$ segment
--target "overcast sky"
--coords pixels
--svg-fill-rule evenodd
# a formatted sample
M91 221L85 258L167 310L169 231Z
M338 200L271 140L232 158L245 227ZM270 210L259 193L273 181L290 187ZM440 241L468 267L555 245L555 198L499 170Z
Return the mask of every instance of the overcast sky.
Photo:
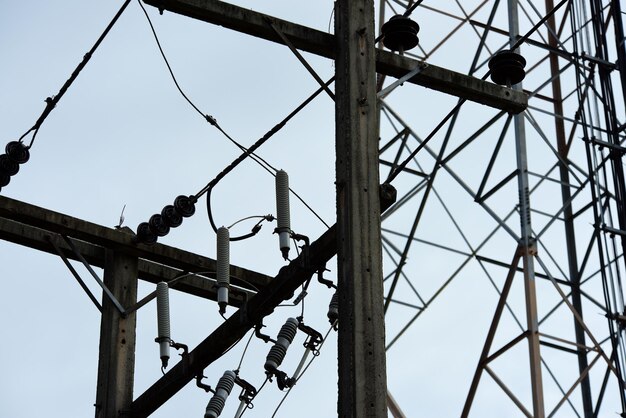
M2 191L2 195L110 227L117 225L124 206L124 224L133 229L180 194L193 195L240 154L238 149L194 111L176 90L138 3L134 0L79 77L43 125L31 150L31 159ZM459 176L441 172L415 236L441 247L415 242L405 268L412 282L400 281L394 302L387 316L388 343L418 312L407 305L423 305L457 268L464 268L388 352L389 389L408 417L451 417L460 413L498 297L489 279L501 286L507 270L495 265L480 266L474 258L465 264L466 255L481 245L498 224L462 188L460 178L476 191L505 120L504 116L448 166ZM1 417L82 417L94 414L100 315L58 257L0 241L0 263L4 289L0 293L0 322L5 340L1 347L0 410ZM202 112L213 116L227 133L245 146L252 144L317 89L317 83L286 47L166 12L163 16L146 6L181 87ZM0 144L14 140L31 127L45 106L44 98L56 94L123 2L70 1L0 1ZM334 102L322 93L257 152L273 166L288 171L291 185L327 224L335 223L334 154ZM246 161L215 188L212 205L217 225L229 225L246 216L274 213L274 178L252 161ZM333 330L314 363L277 412L276 417L322 417L336 415L336 334ZM407 83L386 99L399 115L382 117L381 142L392 138L402 119L424 138L456 102L455 98ZM467 73L480 38L466 25L439 48L435 47L459 22L420 8L412 16L421 25L420 40L425 51L433 51L427 62ZM222 322L214 302L171 292L172 338L193 348ZM135 392L136 397L161 376L154 302L138 311ZM273 226L266 225L257 237L231 245L231 263L274 276L283 264ZM332 1L299 2L276 0L235 3L324 31L332 31ZM202 198L195 214L159 242L215 258L215 240ZM523 342L495 366L523 402L529 402L527 348ZM382 225L388 229L385 275L394 269L394 246L402 249L406 242L396 234L409 232L421 200L418 195ZM209 395L190 383L152 416L203 416ZM493 381L485 378L476 400L475 416L516 416L519 412ZM456 147L499 111L469 102L460 115L449 147ZM314 282L305 303L305 322L325 334L329 327L325 312L333 292ZM258 387L264 380L263 363L270 346L254 338L242 364L241 376ZM327 227L292 196L292 230L316 239ZM545 173L555 161L539 132L528 127L531 172ZM481 254L509 263L517 246L515 240L500 228L480 249ZM246 417L271 417L283 397L276 385L266 385ZM561 278L565 259L560 222L544 236L554 260L546 256L548 267ZM492 187L516 167L514 138L509 131L488 187ZM225 370L238 366L246 339L205 370L206 384L214 385ZM576 359L544 350L545 357L567 389L576 378ZM517 205L517 185L513 180L488 202L501 219ZM555 185L538 190L532 204L544 212L555 212L559 207L559 188ZM300 307L280 307L266 322L266 332L274 336L287 317L300 315ZM562 310L546 323L547 330L572 338L571 316ZM495 344L498 348L522 332L511 315L506 316ZM525 324L523 284L517 279L510 303L519 320ZM543 282L539 287L541 313L545 313L559 300L553 288ZM335 74L331 61L304 54L323 80ZM303 353L300 334L283 366L292 373ZM420 177L404 174L393 183L403 197ZM554 406L561 395L544 369L547 404ZM507 42L506 37L490 37L480 63ZM412 168L430 173L434 160L425 150ZM582 216L579 225L583 253L593 219ZM590 304L586 316L601 331L605 323L598 309ZM548 78L545 64L527 82L535 89ZM426 2L458 15L463 14L455 2ZM233 416L239 403L231 396L222 416ZM613 392L607 398L606 417L618 409ZM538 123L550 134L552 120L536 112ZM506 9L501 5L495 22L506 29ZM139 282L139 298L154 290L154 285ZM505 223L519 234L519 218L514 214ZM484 22L491 9L482 6L473 17ZM86 270L78 270L96 294L100 294ZM582 146L576 145L571 154L584 165ZM337 281L335 261L331 261L327 278ZM582 207L591 194L585 189L575 204ZM234 228L235 233L246 233L253 224L243 223ZM575 416L571 408L563 407L555 417ZM549 221L534 214L538 231ZM462 2L468 12L482 2ZM603 377L603 368L592 374L595 384ZM434 150L441 146L443 134L431 143ZM538 53L529 51L526 59L538 61ZM455 248L463 253L442 250L441 246ZM523 17L522 27L533 26ZM588 292L602 292L597 285Z

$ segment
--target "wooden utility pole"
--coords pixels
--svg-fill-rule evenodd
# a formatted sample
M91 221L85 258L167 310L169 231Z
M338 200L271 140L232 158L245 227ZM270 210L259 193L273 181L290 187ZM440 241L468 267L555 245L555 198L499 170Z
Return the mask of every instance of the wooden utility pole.
M335 3L336 63L336 166L338 243L339 351L338 359L339 375L338 416L343 417L387 417L386 363L383 302L382 260L378 161L379 149L377 133L378 120L374 37L374 0L340 0Z
M96 418L127 416L133 399L136 330L136 311L127 315L121 313L109 297L103 292L101 325L96 403ZM138 258L111 250L107 250L104 274L104 283L118 301L124 307L134 306L137 301L138 271Z

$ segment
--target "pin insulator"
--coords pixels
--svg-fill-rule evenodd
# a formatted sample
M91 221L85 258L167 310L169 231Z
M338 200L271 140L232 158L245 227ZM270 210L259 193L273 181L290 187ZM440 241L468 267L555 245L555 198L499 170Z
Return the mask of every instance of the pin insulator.
M419 41L417 34L419 31L419 25L414 21L409 18L402 15L395 15L387 22L382 26L381 31L384 36L383 41L384 46L389 49L395 51L407 51L418 45Z
M170 227L174 228L180 226L183 221L183 217L178 212L173 205L166 205L161 212L161 216L166 224Z
M493 55L488 64L491 71L491 80L495 83L501 85L514 85L522 81L525 77L525 72L526 60L519 54L510 50L502 50Z

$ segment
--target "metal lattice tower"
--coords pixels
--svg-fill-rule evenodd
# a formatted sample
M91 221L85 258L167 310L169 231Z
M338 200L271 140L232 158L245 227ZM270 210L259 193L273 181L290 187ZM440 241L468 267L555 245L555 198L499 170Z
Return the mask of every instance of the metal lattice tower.
M439 379L448 383L444 404L440 404L441 416L480 416L482 411L499 411L501 416L562 417L626 416L623 327L624 307L622 283L626 224L623 165L624 111L626 68L622 10L619 1L507 1L422 2L410 16L421 25L420 46L405 54L422 61L481 78L488 70L487 63L495 52L521 44L519 51L527 60L525 80L515 87L529 94L529 107L517 116L469 102L456 109L457 99L407 87L384 90L393 83L380 78L381 164L392 172L412 151L422 147L394 183L400 193L397 204L383 216L388 363L390 376L411 364L419 400L428 403ZM380 24L412 7L414 2L388 1L379 4ZM423 343L403 344L409 334ZM452 322L441 317L443 311L456 317ZM426 358L437 366L423 365ZM513 363L525 371L514 370Z

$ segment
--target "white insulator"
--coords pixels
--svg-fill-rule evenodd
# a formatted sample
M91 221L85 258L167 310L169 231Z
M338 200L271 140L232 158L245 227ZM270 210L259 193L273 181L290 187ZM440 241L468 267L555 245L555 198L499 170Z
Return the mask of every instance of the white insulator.
M227 304L228 304L230 280L230 246L229 229L223 226L217 230L217 276L218 298L218 303L220 307L220 312L224 313Z
M279 332L275 343L268 353L264 367L268 372L272 372L276 371L282 362L290 345L294 338L297 332L297 328L299 323L297 319L289 317Z
M160 357L164 368L166 367L170 356L170 344L171 340L170 331L169 295L169 285L163 281L157 284L156 294L157 296L157 316L158 334L157 341L159 342L160 350Z
M284 170L279 170L276 174L276 200L277 226L276 231L279 236L279 247L284 258L287 259L290 248L290 235L291 231L290 220L289 189L289 182L288 175Z
M225 405L227 399L234 386L236 375L233 371L227 370L218 382L215 388L215 393L208 403L204 417L207 418L215 418L219 417Z

